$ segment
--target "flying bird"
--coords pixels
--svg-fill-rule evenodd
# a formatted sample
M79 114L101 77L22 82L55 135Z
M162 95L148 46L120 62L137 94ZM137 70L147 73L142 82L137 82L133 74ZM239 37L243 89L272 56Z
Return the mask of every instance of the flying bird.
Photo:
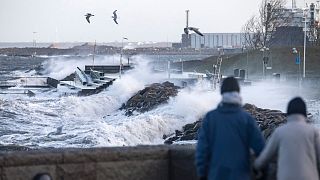
M199 31L199 28L189 27L189 30L193 31L197 34L201 36L205 36Z
M90 17L95 15L91 14L92 13L87 13L85 16L88 23L90 23Z
M189 32L188 28L184 28L185 35L186 33L188 36Z
M205 36L199 31L199 28L191 27L188 27L184 28L184 30L185 34L189 34L189 30L190 30L201 36Z
M118 24L117 19L117 13L116 15L117 10L116 9L113 13L113 16L112 17L115 23Z

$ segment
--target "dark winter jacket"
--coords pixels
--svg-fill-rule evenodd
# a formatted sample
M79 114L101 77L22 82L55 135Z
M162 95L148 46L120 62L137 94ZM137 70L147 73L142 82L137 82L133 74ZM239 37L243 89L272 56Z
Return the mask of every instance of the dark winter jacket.
M210 180L250 180L250 148L254 151L256 155L259 155L264 146L264 139L254 119L238 105L233 104L221 103L216 110L208 112L204 118L202 126L199 131L197 148L196 153L196 160L197 172L199 177L206 177Z

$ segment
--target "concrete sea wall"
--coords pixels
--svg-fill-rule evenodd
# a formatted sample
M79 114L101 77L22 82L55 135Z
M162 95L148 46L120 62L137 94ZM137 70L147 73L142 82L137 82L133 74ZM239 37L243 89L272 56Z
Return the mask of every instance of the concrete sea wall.
M195 152L195 145L162 145L160 146L148 146L126 147L97 148L85 149L61 149L29 151L13 151L0 153L0 180L32 180L35 175L41 173L49 173L53 180L197 180L194 158ZM267 180L276 180L276 161L269 166L268 176Z
M13 152L0 153L0 180L31 180L37 173L48 173L56 180L197 180L194 163L194 159L195 145L174 145L168 146L164 145L162 146L148 146L126 147L103 148L81 149L60 149L35 151Z

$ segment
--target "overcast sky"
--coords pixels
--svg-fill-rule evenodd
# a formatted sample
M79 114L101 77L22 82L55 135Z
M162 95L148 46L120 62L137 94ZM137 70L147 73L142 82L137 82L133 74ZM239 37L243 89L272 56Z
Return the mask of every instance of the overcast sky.
M130 41L179 41L185 25L185 10L190 9L190 26L199 27L201 32L240 32L241 28L248 18L257 12L258 6L261 0L0 0L0 42L30 42L33 38L33 32L37 32L35 36L38 42L94 42L92 41L102 42L121 41L122 36L128 37ZM119 25L115 25L111 17L114 9L118 9ZM87 23L84 16L88 11L96 16L91 18L92 24Z

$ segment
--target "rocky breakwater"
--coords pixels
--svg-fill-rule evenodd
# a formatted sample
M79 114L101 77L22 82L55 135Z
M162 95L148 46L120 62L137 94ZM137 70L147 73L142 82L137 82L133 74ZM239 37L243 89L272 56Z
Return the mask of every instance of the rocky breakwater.
M122 105L121 110L125 110L125 114L128 116L132 116L134 111L142 113L151 110L155 108L159 105L162 104L167 103L170 97L175 97L178 93L178 89L180 89L180 87L176 86L172 83L171 83L167 81L163 83L155 83L141 90L129 99L126 103Z
M286 113L284 113L278 110L274 110L266 109L259 108L254 105L250 104L245 104L243 107L245 111L249 113L254 117L264 136L267 139L275 129L286 122ZM171 144L175 142L181 141L192 140L197 140L197 133L201 125L202 120L200 118L200 120L190 124L185 124L187 125L183 126L182 130L176 130L174 134L170 135L164 135L163 137L165 140L165 144Z

